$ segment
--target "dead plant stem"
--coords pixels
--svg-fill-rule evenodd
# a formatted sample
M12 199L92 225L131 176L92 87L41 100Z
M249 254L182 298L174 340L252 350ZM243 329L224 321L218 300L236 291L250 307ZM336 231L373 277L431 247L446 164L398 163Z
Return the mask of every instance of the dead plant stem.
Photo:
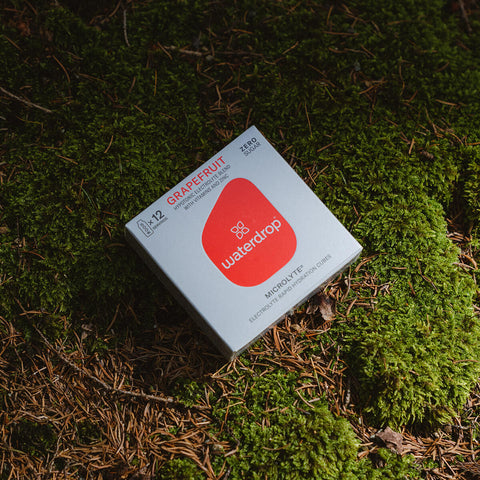
M12 93L1 87L0 88L0 92L1 92L6 95L30 107L33 107L41 110L47 113L53 113L52 111L46 108L32 102L22 97L16 95Z
M171 397L162 397L141 392L135 392L123 390L112 386L95 376L86 370L80 367L71 360L65 355L52 345L40 330L34 326L35 329L47 347L57 355L61 360L83 376L85 376L95 383L101 386L105 390L116 394L154 402L187 408L191 408L202 411L210 409L208 407L200 405L195 405L191 407L186 406L182 402Z

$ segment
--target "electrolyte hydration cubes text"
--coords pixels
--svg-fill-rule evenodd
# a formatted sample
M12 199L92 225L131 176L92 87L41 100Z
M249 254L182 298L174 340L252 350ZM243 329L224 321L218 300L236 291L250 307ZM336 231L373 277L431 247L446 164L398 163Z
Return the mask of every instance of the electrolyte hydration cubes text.
M296 306L303 302L336 274L357 258L361 251L360 245L266 140L255 127L251 127L179 184L156 201L126 225L127 239L218 347L230 359L237 355Z

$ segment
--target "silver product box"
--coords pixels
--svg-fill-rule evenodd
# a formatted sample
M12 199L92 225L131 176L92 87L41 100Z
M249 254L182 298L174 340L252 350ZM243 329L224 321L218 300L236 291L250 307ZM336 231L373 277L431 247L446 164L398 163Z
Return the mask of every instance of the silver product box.
M319 290L325 283L355 260L363 248L342 225L255 127L251 127L177 185L126 224L126 238L170 291L199 324L228 359L234 358L289 312Z

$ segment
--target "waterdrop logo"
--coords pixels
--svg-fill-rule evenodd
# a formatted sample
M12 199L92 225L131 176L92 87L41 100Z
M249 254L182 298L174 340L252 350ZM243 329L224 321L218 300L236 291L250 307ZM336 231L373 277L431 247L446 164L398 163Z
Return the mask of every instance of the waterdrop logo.
M238 178L229 182L222 191L206 222L202 235L202 243L205 253L227 279L237 285L246 287L259 285L267 280L290 261L296 250L296 236L291 226L254 184L247 179Z
M250 230L246 227L242 221L238 221L236 225L231 228L230 231L235 234L238 239L242 239L244 235L248 233L249 231Z

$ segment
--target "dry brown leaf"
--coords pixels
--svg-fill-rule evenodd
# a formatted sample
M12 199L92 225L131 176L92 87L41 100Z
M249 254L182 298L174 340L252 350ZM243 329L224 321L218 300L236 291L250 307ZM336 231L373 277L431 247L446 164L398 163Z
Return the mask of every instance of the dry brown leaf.
M383 431L378 432L375 436L375 438L380 439L385 445L389 449L399 454L403 453L403 437L400 433L393 431L390 427L386 427Z
M322 293L316 295L312 297L306 310L306 314L314 314L318 312L320 313L324 321L332 321L335 317L335 301L333 298L329 297Z

